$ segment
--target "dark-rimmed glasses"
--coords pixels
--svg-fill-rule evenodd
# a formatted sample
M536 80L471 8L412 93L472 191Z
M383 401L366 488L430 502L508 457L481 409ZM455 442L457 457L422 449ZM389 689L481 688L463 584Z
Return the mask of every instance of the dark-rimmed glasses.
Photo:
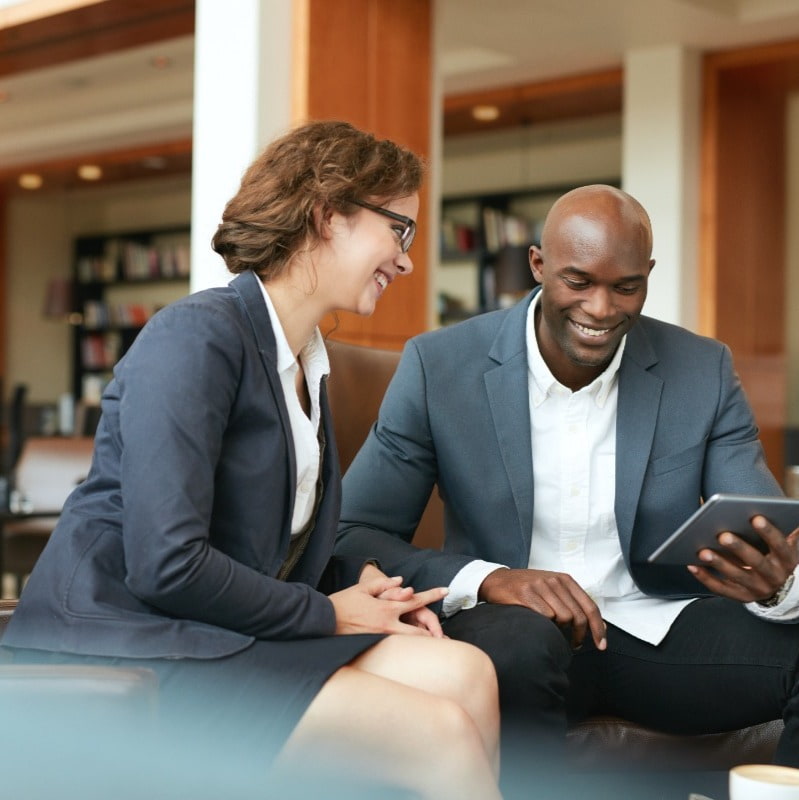
M351 200L352 203L382 215L397 222L402 223L402 227L396 226L392 226L398 236L400 249L403 254L407 253L413 242L416 232L416 222L411 218L361 200Z

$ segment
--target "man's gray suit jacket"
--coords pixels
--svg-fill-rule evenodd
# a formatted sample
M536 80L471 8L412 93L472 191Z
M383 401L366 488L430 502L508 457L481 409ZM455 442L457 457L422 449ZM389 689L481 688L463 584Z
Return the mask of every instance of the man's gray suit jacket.
M482 559L515 568L527 568L531 542L534 498L526 337L527 311L536 290L510 310L489 313L409 340L381 407L378 421L345 476L337 553L375 556L389 574L399 574L417 588L449 584L456 573L471 560ZM615 516L624 560L641 590L654 596L677 597L708 593L683 567L651 566L645 558L714 492L778 495L782 490L766 467L753 415L733 368L729 349L719 342L643 316L628 334L619 373L617 423ZM445 503L445 542L442 554L408 545L435 483Z

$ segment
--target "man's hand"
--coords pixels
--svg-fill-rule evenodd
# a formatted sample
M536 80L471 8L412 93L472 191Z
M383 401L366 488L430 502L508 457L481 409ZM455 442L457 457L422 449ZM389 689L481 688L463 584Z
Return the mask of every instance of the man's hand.
M362 571L358 584L328 596L335 609L337 634L370 633L404 634L436 636L441 635L437 618L426 606L442 599L447 593L447 588L439 587L417 593L410 587L402 587L402 577L386 577L371 564Z
M701 565L689 565L688 569L703 585L716 594L745 603L765 600L773 596L793 572L799 562L799 528L786 536L762 516L758 515L752 519L752 526L769 548L765 554L731 532L719 533L718 540L723 549L722 553L709 549L700 550L698 554Z
M589 630L598 650L607 649L606 626L595 603L569 574L530 569L499 569L489 574L482 582L477 599L494 603L525 606L556 622L560 626L571 626L572 647L580 647Z

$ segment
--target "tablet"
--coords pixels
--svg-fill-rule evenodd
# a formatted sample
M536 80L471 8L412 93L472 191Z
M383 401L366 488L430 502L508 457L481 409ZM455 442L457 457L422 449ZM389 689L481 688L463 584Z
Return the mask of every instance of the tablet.
M660 546L647 559L649 563L686 565L698 563L697 552L704 548L722 550L716 537L723 531L733 532L760 549L764 547L763 541L751 526L750 521L755 515L761 514L786 535L799 526L799 498L753 496L732 494L714 494Z

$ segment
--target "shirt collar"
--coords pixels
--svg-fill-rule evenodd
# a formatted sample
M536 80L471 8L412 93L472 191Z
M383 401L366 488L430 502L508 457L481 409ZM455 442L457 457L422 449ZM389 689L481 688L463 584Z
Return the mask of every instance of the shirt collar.
M558 382L549 369L541 354L535 331L535 311L540 302L543 291L538 291L528 307L526 338L528 357L528 368L532 377L532 402L534 407L538 407L550 396L556 394L571 394L570 390ZM580 390L592 395L597 406L603 408L616 380L627 338L625 334L606 369L587 386Z
M282 373L289 370L293 371L297 369L297 362L288 343L285 333L270 296L263 281L259 279L259 284L265 301L276 342L278 372ZM312 336L302 349L300 353L309 384L312 375L329 375L329 361L326 348L319 329L315 328Z

